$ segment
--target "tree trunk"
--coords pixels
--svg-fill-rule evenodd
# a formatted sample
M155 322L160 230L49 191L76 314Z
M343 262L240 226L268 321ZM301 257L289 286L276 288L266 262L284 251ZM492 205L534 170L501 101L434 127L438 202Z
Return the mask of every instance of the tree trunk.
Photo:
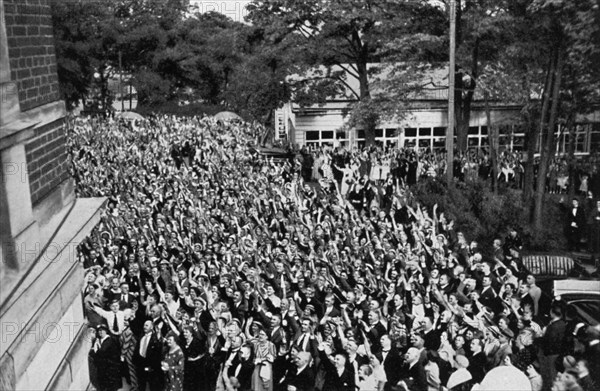
M459 151L463 152L468 149L468 135L470 119L472 100L473 93L470 90L464 97L461 90L459 93L461 96L459 105L459 109L457 112L457 125L456 129L457 137L457 147ZM464 88L464 84L461 82L462 88Z
M492 169L492 189L494 194L498 194L498 163L497 158L498 146L498 142L497 127L492 124L491 117L491 109L489 103L489 98L486 90L484 93L484 99L486 119L488 132L488 137L490 148L490 154Z
M539 132L539 127L535 120L530 116L526 119L525 142L525 148L526 146L523 186L522 198L525 203L530 203L533 196L534 184L535 180L534 165L535 154L538 146Z
M572 114L567 117L566 127L569 133L568 160L569 184L569 199L573 199L575 195L575 173L576 175L575 166L575 148L576 144L575 135L576 135L574 122L573 120L573 116Z
M472 52L471 71L469 75L469 83L464 83L463 78L464 72L457 72L455 79L457 95L455 95L456 102L458 102L457 119L457 128L456 126L458 150L462 152L466 151L468 148L468 135L470 120L471 109L476 85L476 80L478 76L479 46L479 39L476 39Z
M549 103L555 65L555 57L553 56L550 60L547 71L542 97L542 106L540 116L540 120L537 124L533 119L533 115L529 117L528 125L526 158L527 158L525 169L523 189L523 200L531 205L533 199L535 182L535 169L534 164L535 158L535 154L538 149L538 143L546 122L546 118L548 114ZM533 212L530 217L533 219Z
M552 82L552 98L550 113L550 119L545 127L543 116L541 126L544 126L546 134L542 146L539 171L537 181L536 191L534 195L534 225L536 229L541 230L543 222L543 207L546 183L546 177L548 170L549 163L553 157L555 152L554 143L555 128L559 105L559 98L564 60L564 55L562 45L558 44L553 54L554 59L553 63Z
M360 97L360 101L363 103L367 102L371 99L369 82L367 64L368 54L365 47L361 45L361 47L364 52L364 61L358 61L356 65L359 77ZM372 114L365 117L361 120L363 126L365 137L365 145L368 146L375 143L375 132L379 119L375 113Z

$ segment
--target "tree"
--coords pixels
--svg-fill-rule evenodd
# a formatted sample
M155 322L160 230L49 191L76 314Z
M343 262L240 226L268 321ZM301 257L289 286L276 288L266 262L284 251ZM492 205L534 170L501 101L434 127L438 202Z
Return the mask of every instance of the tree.
M328 98L349 94L358 104L353 106L354 114L350 118L351 124L365 129L366 144L374 142L374 131L382 114L390 110L390 104L384 105L373 99L372 78L382 69L369 69L369 64L382 62L396 53L393 45L386 45L406 34L421 34L426 36L440 31L439 25L444 26L442 10L425 1L402 2L391 0L340 0L322 1L300 0L255 0L248 7L249 12L248 19L256 26L263 29L266 35L271 37L274 44L296 41L299 45L289 52L297 61L296 74L301 76L290 83L295 99L304 105L321 104ZM358 80L358 90L353 89L346 79L350 76Z
M101 99L107 107L110 99L107 93L107 87L101 83L106 80L110 62L106 55L110 47L116 42L115 25L113 2L109 0L100 0L92 2L72 2L52 1L51 6L53 29L55 40L57 63L57 70L61 94L69 110L75 107L88 95L95 82L94 74L98 73L100 81L100 88L104 93Z
M515 42L514 25L519 22L519 15L515 11L519 9L521 1L478 1L456 0L457 38L457 65L455 77L455 99L457 150L466 151L468 144L468 133L471 115L471 110L480 76L488 64L494 64L499 62L507 47Z

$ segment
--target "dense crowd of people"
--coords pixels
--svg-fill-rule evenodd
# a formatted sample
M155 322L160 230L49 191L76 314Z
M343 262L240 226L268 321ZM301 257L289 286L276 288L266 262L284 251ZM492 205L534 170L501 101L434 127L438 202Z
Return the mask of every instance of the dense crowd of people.
M348 162L330 153L313 154L310 173L301 159L290 161L265 158L247 147L262 130L256 125L210 119L155 116L134 128L112 120L72 119L69 141L78 196L108 196L108 204L97 228L78 250L86 271L84 289L86 314L93 337L89 357L91 383L99 390L117 390L127 383L131 390L401 390L406 391L497 390L512 382L523 382L533 390L598 390L598 328L578 321L572 308L545 295L519 259L523 244L517 232L508 228L506 237L494 240L494 258L483 258L476 242L469 242L443 211L423 209L411 195L409 187L418 171L417 157L405 151L400 154L407 167L390 163L388 153L375 156L377 165L363 167L362 161L373 159L364 151L352 155ZM493 373L510 375L501 385Z
M325 175L322 166L333 164L333 173L343 171L347 162L352 172L362 176L367 175L372 182L384 181L389 177L400 180L404 184L410 185L428 177L436 177L445 175L447 167L446 151L426 148L398 148L392 144L385 146L373 146L369 148L361 148L355 147L350 150L339 146L330 154L331 146L309 146L302 149L303 176L306 181L317 180ZM476 180L491 181L495 174L497 182L503 186L519 189L523 188L525 172L525 156L522 152L502 149L497 158L496 175L493 171L492 160L487 149L472 148L464 152L456 152L453 164L453 177L459 181L471 181ZM569 194L571 187L575 195L587 197L589 193L600 194L600 157L594 154L583 158L575 159L573 166L573 176L570 178L568 159L563 156L553 158L549 167L546 180L546 191L551 194ZM539 167L539 158L534 163L534 181L536 180ZM343 176L340 172L339 177Z

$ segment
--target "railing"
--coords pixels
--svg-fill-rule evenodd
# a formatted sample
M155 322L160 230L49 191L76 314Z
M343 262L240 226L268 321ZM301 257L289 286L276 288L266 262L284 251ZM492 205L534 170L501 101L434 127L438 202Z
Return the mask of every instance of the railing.
M523 263L526 269L536 277L561 278L566 278L576 265L572 257L565 255L539 254L541 255L527 255L522 258Z

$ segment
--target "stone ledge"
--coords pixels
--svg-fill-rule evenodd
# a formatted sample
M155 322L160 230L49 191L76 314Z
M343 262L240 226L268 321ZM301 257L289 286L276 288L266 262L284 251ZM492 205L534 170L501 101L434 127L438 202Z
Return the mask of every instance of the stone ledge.
M4 290L6 284L2 284L3 299L0 316L0 322L5 325L12 325L11 333L3 333L3 342L0 347L1 361L3 365L1 372L9 377L3 380L15 379L22 385L30 385L45 381L47 385L56 374L58 368L74 341L70 338L56 345L52 345L45 333L52 335L50 328L54 325L61 327L63 331L69 329L69 324L77 323L80 329L84 323L82 303L80 295L83 278L83 267L78 263L74 245L88 235L100 219L100 211L106 198L88 198L77 200L69 214L61 213L58 217L65 220L62 225L50 224L56 234L51 240L56 246L50 246L43 251L31 269L22 275L13 276L11 291ZM51 371L45 370L42 378L38 379L41 373L35 370L37 364L48 361L48 356L57 359ZM52 356L60 344L61 357ZM15 383L9 389L15 389ZM81 357L74 352L75 356ZM62 247L57 245L63 243Z
M0 129L0 150L7 148L17 143L20 143L33 136L33 133L28 133L25 135L18 135L23 131L42 126L62 118L67 115L66 107L64 101L56 101L44 105L33 108L27 111L22 111L14 116L11 122L2 125Z
M24 322L30 321L38 309L40 302L37 298L42 297L47 298L55 288L57 283L76 265L76 245L84 239L99 221L101 208L105 202L106 198L85 198L76 200L70 213L66 216L66 211L57 216L47 226L42 228L40 234L41 243L24 243L32 252L36 252L37 260L30 269L16 275L7 274L0 287L0 319L5 320ZM5 341L0 348L0 353L5 352L15 339ZM50 246L45 245L51 240Z

